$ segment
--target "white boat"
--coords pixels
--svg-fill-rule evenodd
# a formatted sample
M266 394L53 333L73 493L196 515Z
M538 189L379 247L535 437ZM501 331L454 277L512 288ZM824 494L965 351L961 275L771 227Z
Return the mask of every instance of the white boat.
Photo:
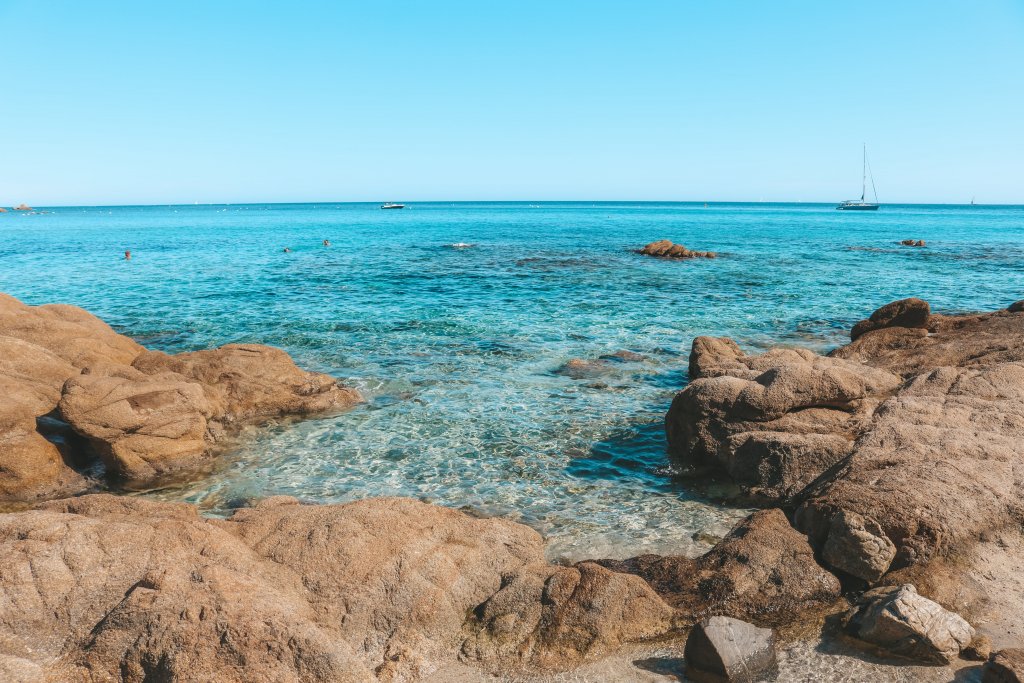
M382 204L380 208L383 209L401 209L405 208L405 205L400 203L387 202Z
M875 203L865 202L866 190L866 181L870 173L866 160L866 142L863 151L862 182L862 194L859 200L846 200L840 203L836 208L838 210L850 210L873 211L878 209L879 207L873 176L871 176L873 192Z

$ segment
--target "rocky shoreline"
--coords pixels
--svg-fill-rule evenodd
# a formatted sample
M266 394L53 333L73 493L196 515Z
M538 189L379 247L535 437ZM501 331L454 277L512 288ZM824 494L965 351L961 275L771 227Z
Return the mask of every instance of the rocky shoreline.
M345 409L359 401L358 393L327 376L302 371L280 350L249 344L171 355L146 350L79 308L57 305L31 307L0 294L0 500L30 508L0 514L0 679L16 681L410 681L432 679L452 666L484 676L574 670L643 643L678 643L691 632L688 659L727 674L735 662L771 666L762 630L711 618L726 617L773 630L781 640L816 638L823 629L871 651L917 663L960 666L985 658L985 681L1019 680L1024 629L1018 616L1024 597L1021 491L1024 487L1024 303L982 315L938 316L921 300L894 301L854 327L851 343L824 356L795 348L747 356L732 340L701 337L693 341L689 381L665 417L671 456L687 472L728 476L760 507L701 558L647 555L558 566L545 561L543 538L526 526L404 499L378 498L341 505L305 505L292 498L268 498L223 520L203 519L194 506L86 491L144 488L174 478L201 476L241 425ZM722 657L716 628L750 634L758 649Z

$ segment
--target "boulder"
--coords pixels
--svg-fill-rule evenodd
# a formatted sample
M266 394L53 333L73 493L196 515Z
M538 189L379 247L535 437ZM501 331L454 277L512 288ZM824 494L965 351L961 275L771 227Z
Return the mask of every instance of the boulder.
M870 317L855 324L851 331L851 340L855 340L868 332L879 329L896 327L907 328L927 328L931 313L929 303L917 298L909 298L888 303L874 312Z
M259 345L233 345L174 356L146 350L79 307L59 305L29 306L0 293L0 390L7 399L0 407L0 440L8 446L0 451L0 501L30 500L79 493L89 484L69 463L87 466L97 455L105 461L112 483L135 488L150 486L168 477L204 472L224 437L244 425L284 416L303 416L346 409L361 400L357 390L341 386L332 376L301 371L284 351ZM50 429L39 430L44 421L85 438L56 438Z
M1020 300L1011 304L1007 307L1007 311L1013 313L1017 313L1024 312L1024 300Z
M889 372L837 359L825 358L804 350L781 349L758 355L745 356L732 341L699 337L694 342L690 361L691 383L674 399L665 421L670 454L678 464L693 469L717 468L726 472L752 497L771 502L788 500L851 453L856 435L877 404L878 398L897 388L901 379Z
M689 624L709 616L722 615L777 627L787 626L810 613L823 613L838 600L841 588L838 579L818 565L808 539L792 527L781 509L769 509L754 513L736 525L724 539L702 557L695 559L678 556L645 555L625 560L599 560L600 564L613 570L637 575L645 579L666 602L677 609L680 619Z
M170 355L155 351L142 352L131 365L149 376L170 371L201 385L214 413L222 424L247 423L283 416L303 416L347 409L362 400L356 389L340 386L335 378L321 373L307 372L298 368L286 352L272 347L249 344L229 344L215 349Z
M984 666L981 679L982 683L1024 683L1024 649L1012 648L1006 648L992 654Z
M828 535L823 547L822 558L835 568L870 582L877 581L888 571L896 554L896 548L877 522L853 512L841 510L832 518Z
M144 487L183 470L199 470L199 463L209 452L214 411L200 384L188 381L179 374L167 372L149 375L127 366L114 366L101 369L87 369L87 373L67 381L59 407L60 413L76 432L87 438L113 474L117 475L124 486Z
M660 240L648 244L636 252L640 254L657 257L673 259L710 258L714 258L717 256L714 252L706 251L693 251L686 248L685 246L673 243L669 240Z
M33 208L23 203L15 207L14 208L15 211L31 211Z
M976 631L961 617L917 593L913 585L878 587L865 593L857 600L857 604L845 617L845 629L855 637L877 646L893 654L933 664L949 664L970 644Z
M776 668L776 647L774 633L769 629L760 628L746 622L722 616L717 616L701 621L691 630L685 646L686 675L688 680L703 683L755 683L771 676Z
M905 239L900 241L900 245L904 246L919 247L925 247L927 243L923 240Z
M476 610L471 636L462 645L462 656L469 661L478 661L495 671L508 671L510 666L544 669L563 669L578 665L586 659L606 655L622 644L652 639L667 634L675 627L674 611L642 580L637 577L611 571L597 564L586 562L572 567L533 564L504 576L501 588Z
M44 504L35 510L0 515L0 664L16 661L21 669L41 672L45 680L319 681L412 681L457 657L467 616L502 587L503 577L544 562L540 535L525 526L501 520L486 520L407 499L371 499L343 505L307 506L286 498L269 499L256 507L240 510L227 520L203 519L192 505L161 503L140 498L91 495ZM584 587L577 603L571 590L558 600L580 611L566 618L566 630L575 618L598 623L597 611L603 608L601 589L589 594L596 602L583 601ZM608 614L606 630L617 629L619 617L642 619L627 610L650 607L645 602L608 602L628 611Z

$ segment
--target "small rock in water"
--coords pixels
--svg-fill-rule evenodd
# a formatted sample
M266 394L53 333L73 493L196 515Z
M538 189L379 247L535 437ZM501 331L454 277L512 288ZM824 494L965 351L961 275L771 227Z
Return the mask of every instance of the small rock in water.
M564 375L573 379L584 379L606 374L612 368L607 361L599 360L571 359L556 370L556 374Z
M776 663L775 637L772 630L758 627L743 621L723 616L715 616L701 622L692 629L685 646L686 675L689 680L712 683L726 682L735 683L750 683L761 680L775 669Z
M919 247L925 247L927 243L923 240L904 239L899 243L904 246Z
M682 245L672 243L670 240L660 240L648 244L636 252L640 254L665 258L679 259L702 258L716 258L717 255L713 252L694 251L689 249Z
M857 638L880 647L896 655L935 664L950 664L974 638L975 630L962 617L945 609L937 603L918 594L914 585L881 587L864 593L845 618L847 630Z
M992 654L984 666L982 676L981 683L1024 683L1024 649L1008 648Z

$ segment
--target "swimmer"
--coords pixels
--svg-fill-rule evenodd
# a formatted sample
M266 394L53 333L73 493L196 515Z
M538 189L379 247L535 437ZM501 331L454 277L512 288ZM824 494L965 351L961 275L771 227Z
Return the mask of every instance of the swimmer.
M127 249L124 253L124 259L126 260L130 260L131 258L131 251Z
M323 245L324 247L328 247L330 246L330 242L328 239L324 239L323 241Z
M286 246L283 250L284 253L290 253L291 251L291 249L287 247Z

